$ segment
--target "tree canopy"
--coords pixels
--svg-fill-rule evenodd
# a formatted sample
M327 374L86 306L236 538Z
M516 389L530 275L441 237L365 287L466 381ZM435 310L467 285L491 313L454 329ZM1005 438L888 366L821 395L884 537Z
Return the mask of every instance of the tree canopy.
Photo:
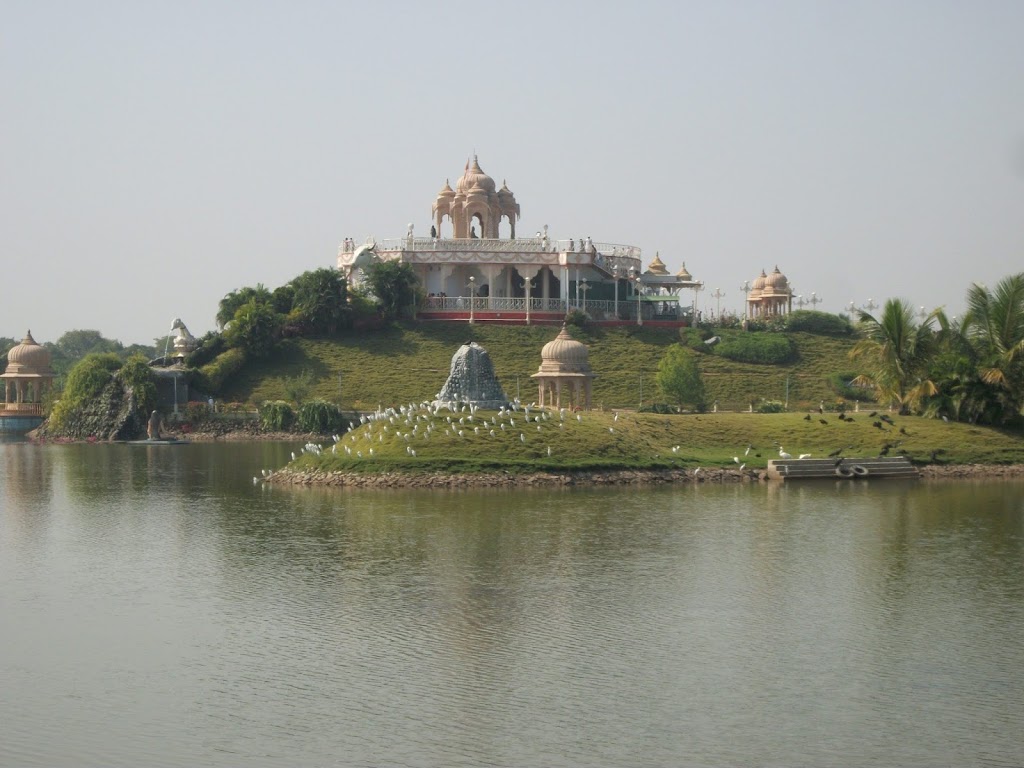
M389 317L398 317L413 313L418 297L419 281L411 264L397 261L377 261L365 268L366 281L370 289L378 301L382 312Z
M668 349L665 355L659 363L656 381L665 398L681 408L690 404L695 410L704 410L706 403L705 387L695 354L679 344L673 344Z

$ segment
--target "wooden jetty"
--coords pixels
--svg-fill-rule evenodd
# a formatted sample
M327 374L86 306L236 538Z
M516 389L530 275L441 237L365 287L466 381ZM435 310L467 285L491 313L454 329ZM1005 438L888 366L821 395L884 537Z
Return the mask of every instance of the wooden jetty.
M819 479L846 479L850 480L871 479L903 479L919 477L919 471L904 457L899 457L797 459L768 461L767 470L768 478L783 481Z

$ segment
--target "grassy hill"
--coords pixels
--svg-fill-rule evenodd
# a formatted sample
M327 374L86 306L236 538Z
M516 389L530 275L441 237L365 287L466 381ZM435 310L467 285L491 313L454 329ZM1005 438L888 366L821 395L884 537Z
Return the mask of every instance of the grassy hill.
M734 456L749 469L764 468L769 460L778 458L778 443L795 456L806 452L820 459L839 449L845 457L874 457L889 443L889 456L904 452L915 462L1010 464L1024 462L1024 441L1017 435L990 428L917 417L896 417L892 426L865 412L852 414L852 421L841 421L834 415L768 414L726 413L675 415L588 412L577 415L552 412L538 422L534 411L529 422L522 412L501 416L493 412L478 412L472 420L467 413L423 415L422 411L408 421L400 414L391 421L364 425L343 436L335 449L329 447L320 457L304 453L294 464L293 469L316 468L329 471L356 471L469 472L495 470L526 472L581 469L737 466ZM429 437L424 436L428 423L433 425Z
M538 370L541 348L558 334L557 326L511 326L458 323L425 323L403 328L395 327L334 339L288 340L271 359L248 363L222 393L223 400L255 403L284 397L285 380L308 370L314 381L312 396L340 404L343 408L367 409L431 399L442 387L448 375L451 358L462 344L474 340L488 351L507 396L528 402L536 399L536 388L529 376ZM826 380L830 374L850 370L847 355L853 340L793 332L790 336L799 351L795 361L786 365L756 365L737 363L710 353L699 356L710 403L717 400L722 410L746 410L752 400L786 400L787 384L791 411L837 401ZM572 331L575 338L589 346L590 362L596 375L592 400L595 408L636 408L639 404L665 401L655 386L656 369L668 346L680 340L675 329L630 326Z

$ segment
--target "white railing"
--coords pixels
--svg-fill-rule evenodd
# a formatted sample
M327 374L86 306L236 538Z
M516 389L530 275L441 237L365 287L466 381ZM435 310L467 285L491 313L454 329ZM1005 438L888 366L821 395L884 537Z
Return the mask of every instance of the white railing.
M569 252L590 253L601 256L606 260L640 260L642 251L639 247L621 244L592 242L569 240L550 240L538 237L509 239L495 238L451 238L408 237L377 240L375 251L407 251L411 250L434 251L495 252ZM361 244L357 244L350 252L355 250Z

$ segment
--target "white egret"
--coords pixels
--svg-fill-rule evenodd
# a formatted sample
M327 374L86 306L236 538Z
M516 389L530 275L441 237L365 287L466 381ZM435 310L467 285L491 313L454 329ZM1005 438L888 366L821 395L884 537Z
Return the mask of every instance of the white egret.
M779 448L779 455L781 459L785 460L789 460L793 458L791 454L787 452L786 453L781 445Z

